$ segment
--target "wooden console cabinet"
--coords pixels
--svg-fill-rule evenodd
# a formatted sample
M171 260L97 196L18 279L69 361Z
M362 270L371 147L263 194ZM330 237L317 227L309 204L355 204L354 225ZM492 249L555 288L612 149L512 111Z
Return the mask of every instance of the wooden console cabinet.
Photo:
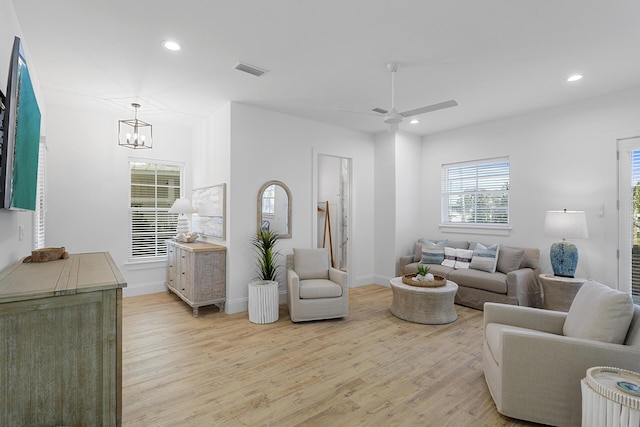
M13 426L66 425L71 426L121 426L122 410L122 355L122 288L127 285L108 252L97 253L73 254L68 258L42 263L17 263L0 273L0 426Z
M168 256L167 261L167 279L166 284L170 292L173 292L193 308L194 317L198 316L199 307L209 305L217 305L222 313L226 299L226 247L203 242L183 243L168 240L167 245Z

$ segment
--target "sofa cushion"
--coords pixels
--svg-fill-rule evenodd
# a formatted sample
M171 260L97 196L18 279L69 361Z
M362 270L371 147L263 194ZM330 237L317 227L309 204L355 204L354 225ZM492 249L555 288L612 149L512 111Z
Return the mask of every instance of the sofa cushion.
M328 251L319 249L297 249L293 248L294 270L299 276L300 280L315 279L329 279L329 256Z
M421 253L421 264L440 264L444 259L444 249L446 246L447 240L436 243L429 241L423 241Z
M421 261L421 255L423 242L428 242L432 244L441 243L445 242L444 246L457 249L469 249L469 241L456 241L444 240L440 241L432 239L426 239L422 238L424 239L419 239L417 243L415 243L414 248L414 262L418 262Z
M469 242L467 241L454 241L448 240L446 246L457 249L469 249Z
M303 299L329 298L334 297L342 297L342 287L339 285L331 281L322 279L310 279L308 280L301 280L299 286L300 298Z
M454 248L449 247L445 247L444 250L444 259L441 263L441 265L449 267L454 268L456 263L456 251L458 251Z
M523 259L521 263L520 268L525 268L538 269L539 267L540 250L537 248L524 248L525 251Z
M506 275L500 272L490 273L478 270L470 269L457 269L449 273L448 279L454 282L460 286L478 289L501 294L507 294L507 284Z
M479 243L477 243L473 252L473 256L471 261L470 268L473 269L494 273L496 270L497 261L499 252L499 245L497 244L487 247Z
M507 247L500 247L499 253L498 257L496 270L506 274L512 271L519 269L522 261L524 257L525 250Z
M564 324L563 333L566 336L619 344L624 343L634 312L634 306L630 295L610 288L605 285L592 281L586 281L576 295L571 305Z
M456 249L456 260L454 268L459 269L467 269L470 267L470 263L473 255L473 251L465 249Z

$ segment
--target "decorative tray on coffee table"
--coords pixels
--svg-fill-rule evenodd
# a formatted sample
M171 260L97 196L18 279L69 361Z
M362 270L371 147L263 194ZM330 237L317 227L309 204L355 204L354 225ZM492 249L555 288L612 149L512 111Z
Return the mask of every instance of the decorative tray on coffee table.
M446 279L440 276L434 275L434 281L426 281L416 280L416 274L407 274L402 277L402 282L407 285L419 287L443 287L446 283Z

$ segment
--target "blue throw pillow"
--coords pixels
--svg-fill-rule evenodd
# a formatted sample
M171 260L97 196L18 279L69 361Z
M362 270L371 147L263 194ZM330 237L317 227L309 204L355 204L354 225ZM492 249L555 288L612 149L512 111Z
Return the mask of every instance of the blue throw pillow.
M422 255L420 263L425 264L441 264L445 256L444 251L447 241L445 240L438 243L435 243L427 240L423 240L422 251L421 253Z
M499 249L498 243L488 247L483 246L482 244L478 243L474 250L470 265L470 268L491 273L495 273Z

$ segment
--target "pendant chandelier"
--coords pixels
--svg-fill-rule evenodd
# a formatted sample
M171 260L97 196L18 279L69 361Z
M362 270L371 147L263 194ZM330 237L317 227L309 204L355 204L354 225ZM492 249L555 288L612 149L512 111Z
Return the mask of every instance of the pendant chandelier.
M120 120L118 125L119 133L119 145L134 149L148 149L152 148L153 142L152 129L152 125L137 118L137 111L141 104L132 103L135 113L134 119Z

